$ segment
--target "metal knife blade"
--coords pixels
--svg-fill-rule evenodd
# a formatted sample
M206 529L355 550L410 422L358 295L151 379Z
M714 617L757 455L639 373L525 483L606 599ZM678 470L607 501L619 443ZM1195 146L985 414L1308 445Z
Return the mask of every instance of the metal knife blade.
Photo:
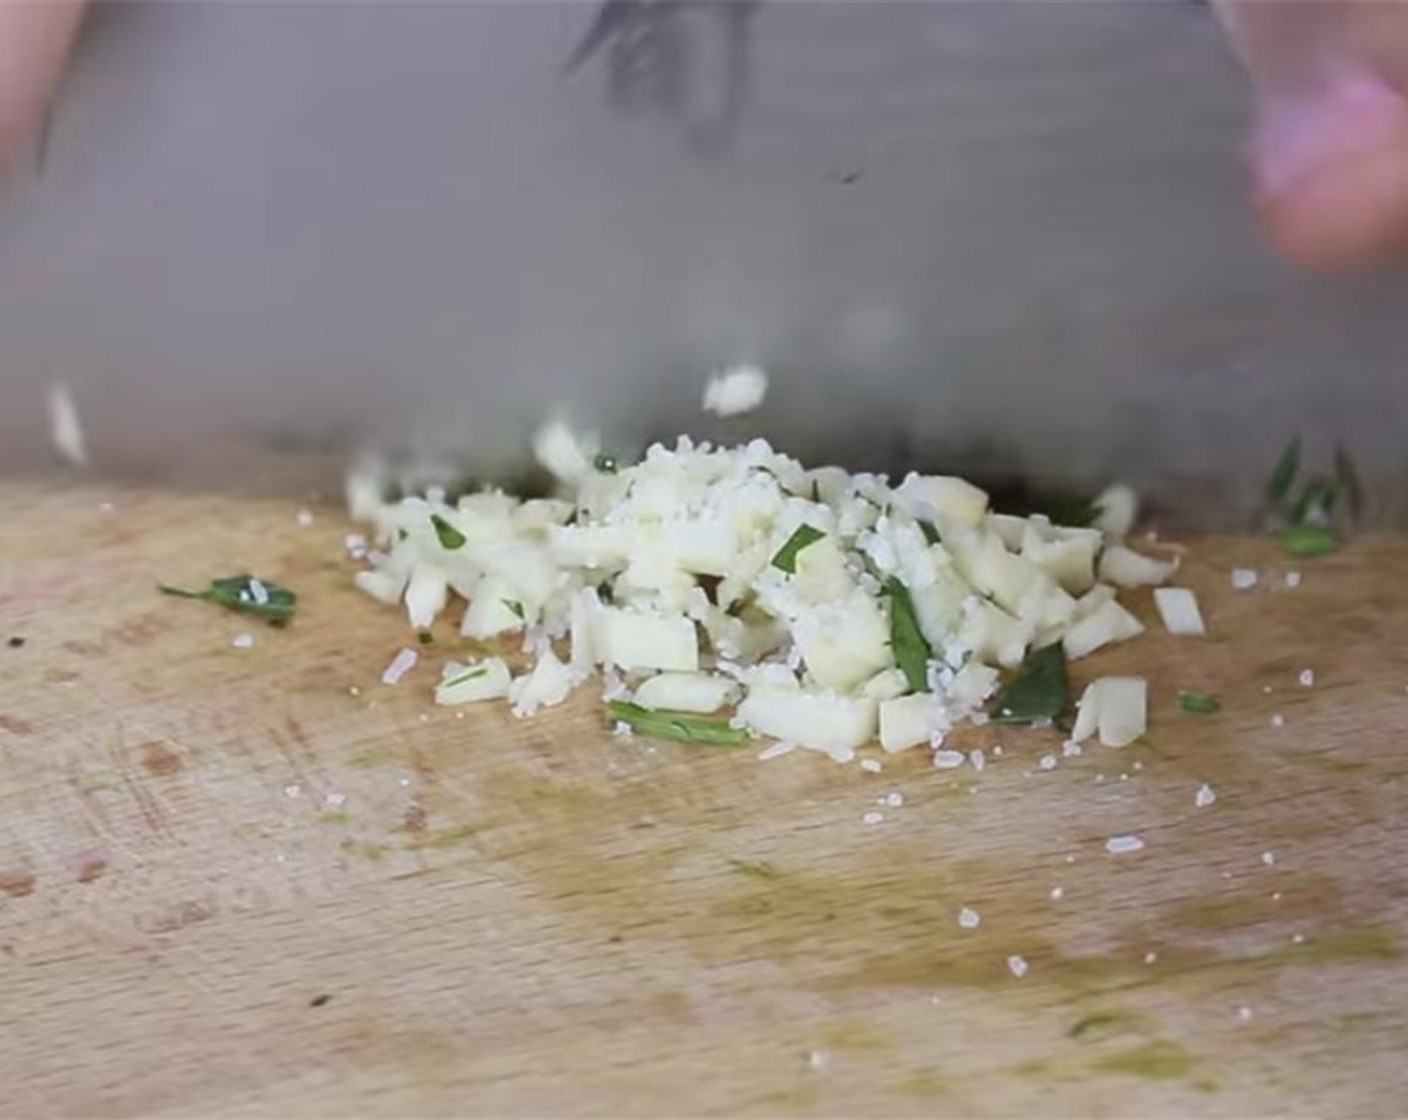
M207 5L132 4L100 11L53 117L44 167L0 200L0 457L14 467L43 454L44 386L66 380L83 415L96 468L168 478L253 480L272 458L314 461L363 443L449 450L485 474L512 473L526 461L530 428L550 412L563 413L625 452L656 435L765 436L803 456L880 468L922 464L1040 472L1061 483L1121 475L1171 491L1214 478L1220 495L1255 486L1289 430L1353 428L1363 464L1394 451L1408 408L1397 389L1402 283L1335 290L1293 275L1262 252L1242 206L1235 153L1243 115L1241 80L1208 11L1193 5L760 4L746 23L746 51L729 53L739 29L694 3L680 9L669 98L620 104L605 47L563 71L598 12L575 2L291 6L215 2ZM774 389L761 412L727 427L699 413L706 372L736 359L762 363ZM695 126L731 103L724 135L701 147ZM1353 361L1354 400L1322 374Z

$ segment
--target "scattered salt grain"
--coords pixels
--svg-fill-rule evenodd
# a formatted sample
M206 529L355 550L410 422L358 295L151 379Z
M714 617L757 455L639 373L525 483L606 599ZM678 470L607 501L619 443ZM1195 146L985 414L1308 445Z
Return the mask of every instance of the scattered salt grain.
M1065 862L1069 864L1073 864L1075 862L1075 858L1074 854L1068 854L1065 858Z
M1287 572L1284 578L1285 586L1290 589L1294 589L1300 586L1302 578L1300 571L1291 570Z
M1244 1022L1251 1020L1253 1016L1252 1009L1248 1006L1242 1005L1237 1010L1238 1018Z
M1048 716L1040 716L1031 720L1030 726L1035 730L1043 730L1051 728L1053 724L1052 718Z
M1003 750L1002 745L998 744L993 747L992 752L995 757L1001 757L1003 754Z
M1103 783L1105 780L1105 775L1101 773L1097 773L1094 779L1095 783Z
M884 821L884 814L877 811L870 811L863 815L862 820L864 824L874 826Z
M1143 768L1143 763L1139 760L1135 760L1132 765L1132 769L1135 771L1141 771Z
M622 721L617 721L614 726L613 731L613 735L619 739L625 739L632 738L634 734L633 729L629 723Z
M104 513L110 513L115 511L116 507L114 503L109 501L104 501L99 506L100 511Z
M1315 674L1313 669L1307 668L1299 672L1298 680L1299 684L1304 687L1310 687L1314 685L1315 681Z
M347 799L345 794L338 792L331 792L326 794L324 800L326 805L331 808L339 808L344 805Z
M1012 955L1007 958L1006 962L1009 972L1016 978L1020 979L1026 975L1029 966L1023 957L1016 955Z
M296 523L302 527L307 527L313 524L314 517L311 511L307 509L301 509L296 516Z
M1049 894L1050 901L1059 901L1063 898L1064 892L1062 887L1058 886L1052 888Z
M1267 866L1272 866L1275 862L1275 854L1271 851L1264 851L1261 856L1261 862Z
M1263 694L1270 695L1274 692L1272 686L1268 685L1264 685L1262 689Z
M348 687L348 691L349 695L355 698L361 696L361 691L359 687L354 685Z
M1233 570L1231 577L1232 586L1238 590L1248 590L1257 584L1258 578L1255 570L1243 568L1238 568Z
M1305 941L1304 935L1297 933L1292 935L1291 940L1293 944L1301 944Z
M1119 781L1127 781L1129 777L1128 772L1122 772L1119 776Z
M808 1066L812 1071L819 1072L823 1071L830 1066L831 1056L828 1051L811 1051L808 1055L807 1060Z
M1271 726L1279 728L1284 726L1285 722L1283 714L1277 713L1272 715L1270 722Z
M1210 785L1203 783L1198 789L1195 795L1195 806L1199 808L1205 808L1210 806L1216 802L1216 796L1215 792Z
M1144 841L1136 835L1124 835L1109 838L1104 845L1109 854L1125 854L1140 851L1145 847Z
M962 752L953 750L938 750L933 757L933 764L935 768L943 770L959 768L967 758Z
M900 792L895 791L888 794L884 800L884 804L892 808L896 808L901 807L904 803L904 797Z
M419 722L423 724L428 723L430 719L429 715L422 713L419 717Z
M254 643L254 638L252 634L246 632L242 632L233 638L231 644L234 648L245 649L253 648Z
M295 783L284 787L284 794L290 798L297 798L302 796L303 791L301 786Z
M1071 740L1066 740L1062 745L1062 753L1064 757L1076 757L1081 755L1083 750L1081 744Z
M1155 951L1148 951L1143 958L1145 965L1150 965L1156 962L1158 956Z
M985 769L986 763L986 757L983 749L975 749L970 751L968 757L970 764L975 771L981 772Z
M861 769L870 773L878 773L882 771L883 765L879 760L871 758L864 758L859 761Z
M1282 892L1278 891L1272 893L1271 897L1273 901L1280 901L1282 897Z
M957 920L960 927L969 930L978 928L981 922L981 915L975 910L965 906L959 912Z
M1056 767L1057 761L1054 755L1048 753L1040 757L1038 765L1041 770L1051 770Z
M399 683L403 676L416 665L419 655L416 650L408 648L402 648L389 663L382 676L381 680L383 684L393 686Z

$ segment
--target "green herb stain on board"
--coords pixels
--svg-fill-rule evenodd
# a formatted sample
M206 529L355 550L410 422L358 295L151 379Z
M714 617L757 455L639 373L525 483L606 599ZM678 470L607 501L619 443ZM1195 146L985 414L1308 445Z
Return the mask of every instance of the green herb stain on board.
M329 809L321 812L317 818L319 823L327 825L346 825L351 823L353 817L348 811L340 809Z
M1125 1012L1113 1011L1102 1011L1088 1014L1072 1025L1067 1032L1068 1038L1079 1038L1085 1035L1101 1034L1106 1036L1115 1030L1138 1030L1142 1027L1139 1017Z
M821 1037L824 1048L842 1051L864 1051L875 1052L890 1048L893 1044L892 1038L876 1028L857 1021L844 1020L827 1026L823 1031Z
M482 824L465 824L432 833L425 837L407 844L407 848L417 850L447 848L471 839L484 829Z
M1402 959L1403 952L1390 927L1382 925L1342 927L1307 936L1305 941L1276 950L1271 956L1284 961L1302 964L1358 963L1372 961L1392 961Z
M736 873L752 878L765 881L775 881L781 878L783 873L766 861L752 861L730 858L727 863Z
M951 1091L948 1081L935 1070L922 1070L904 1077L895 1086L897 1091L907 1095L925 1097L948 1095Z
M1170 1040L1155 1040L1102 1058L1093 1063L1093 1068L1105 1072L1120 1073L1152 1080L1175 1080L1187 1076L1196 1064L1196 1060L1184 1049Z

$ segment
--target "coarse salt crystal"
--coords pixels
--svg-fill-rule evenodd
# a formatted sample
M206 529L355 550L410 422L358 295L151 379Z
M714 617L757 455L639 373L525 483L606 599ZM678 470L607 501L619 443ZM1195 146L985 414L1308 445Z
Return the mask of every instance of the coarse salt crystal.
M1109 838L1104 845L1109 854L1122 854L1135 852L1141 850L1145 847L1144 841L1136 835L1123 835Z
M1075 862L1075 858L1074 854L1068 854L1065 858L1065 862L1069 864L1073 864Z
M1216 794L1210 785L1205 783L1197 789L1195 796L1195 806L1199 808L1205 808L1211 806L1216 800Z
M1267 866L1272 866L1275 862L1275 854L1271 851L1266 851L1261 854L1261 862Z
M1300 586L1302 579L1301 572L1293 570L1285 573L1284 581L1287 588L1294 589Z
M1147 965L1155 963L1158 955L1155 951L1148 951L1143 958L1145 964Z
M629 723L622 721L617 721L614 726L613 731L614 738L622 739L627 739L633 737L634 731Z
M251 578L248 582L248 588L251 601L258 605L267 605L269 601L269 593L266 585L259 578Z
M348 691L349 695L355 698L361 696L361 691L359 687L354 685L348 687Z
M862 770L872 773L878 773L882 771L883 765L879 760L871 758L862 758L860 761L860 766Z
M1056 767L1057 761L1055 756L1049 753L1040 757L1038 765L1041 770L1051 770Z
M416 665L419 655L417 651L409 648L403 648L396 654L383 673L381 680L383 684L393 686L399 683L405 674Z
M1059 901L1063 898L1064 892L1062 887L1058 886L1057 887L1053 887L1049 893L1049 898L1053 901Z
M236 635L233 639L231 643L233 647L243 649L253 648L254 642L254 638L252 634L244 632Z
M1292 935L1291 940L1293 944L1302 944L1305 939L1303 934L1297 933Z
M296 523L302 527L308 527L313 523L314 517L311 511L307 509L301 509L296 516Z
M331 792L325 795L325 804L332 808L338 808L344 805L347 799L345 794L338 792Z
M1076 757L1081 755L1083 751L1082 745L1072 740L1066 740L1062 745L1062 753L1064 757Z
M297 798L302 796L303 791L301 786L295 783L284 787L284 794L290 798Z
M935 768L944 770L957 768L962 765L966 757L962 752L953 750L938 750L933 757L933 764Z
M831 1057L828 1051L811 1051L808 1055L808 1067L813 1071L819 1072L824 1070L830 1065Z
M981 772L985 769L986 761L985 752L981 749L975 749L970 751L968 756L970 764L975 771Z
M1135 760L1132 765L1132 769L1135 771L1140 771L1144 768L1141 760Z
M1014 977L1019 979L1025 976L1028 970L1028 964L1023 957L1016 955L1012 955L1007 958L1006 962L1008 970Z
M978 928L981 922L981 916L976 910L965 906L959 912L957 920L960 927L969 930Z
M116 507L114 503L109 501L100 503L99 508L101 512L108 513L115 511Z
M1272 893L1271 897L1273 901L1280 901L1282 897L1282 892L1278 891Z
M1298 679L1299 684L1304 687L1310 687L1314 685L1315 681L1315 674L1313 669L1307 668L1299 672Z
M781 740L766 747L758 754L757 758L762 761L766 761L780 757L789 753L796 749L797 744L791 741Z
M890 793L885 797L884 802L888 807L896 808L901 807L904 803L904 797L900 792L895 791Z
M880 823L884 820L884 814L877 811L871 811L864 814L862 818L863 823L867 825L876 825Z
M1233 570L1231 577L1232 586L1239 590L1245 590L1255 586L1258 581L1258 577L1255 570L1244 568L1238 568Z
M1277 713L1272 715L1270 722L1271 726L1279 728L1284 726L1285 722L1284 715Z
M1240 1020L1244 1022L1250 1020L1253 1016L1252 1009L1248 1006L1243 1005L1237 1009L1237 1013Z
M1003 754L1003 749L1000 743L993 747L992 752L995 757L1001 757Z

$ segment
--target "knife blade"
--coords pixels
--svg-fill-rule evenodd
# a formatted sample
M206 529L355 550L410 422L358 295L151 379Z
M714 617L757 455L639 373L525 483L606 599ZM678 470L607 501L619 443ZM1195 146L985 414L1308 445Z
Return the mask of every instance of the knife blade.
M1256 489L1277 446L1306 423L1353 427L1364 465L1392 449L1406 409L1395 390L1402 283L1342 293L1292 275L1260 250L1241 203L1234 154L1244 111L1240 79L1207 12L1195 6L761 5L746 23L746 51L728 53L737 29L698 4L677 20L676 74L664 105L613 99L609 48L563 70L598 13L577 3L346 6L149 5L101 11L54 113L43 171L16 185L0 206L0 455L14 468L43 455L45 387L65 380L82 416L95 469L163 479L304 482L272 461L322 463L364 443L449 454L490 476L522 469L534 424L559 412L627 454L652 436L767 437L805 457L894 470L915 465L1033 473L1077 485L1119 474L1173 493L1212 479L1229 501ZM742 359L768 368L774 388L762 411L726 426L698 408L707 372ZM748 68L725 141L700 147L691 130L726 98ZM1355 415L1321 373L1354 358Z

